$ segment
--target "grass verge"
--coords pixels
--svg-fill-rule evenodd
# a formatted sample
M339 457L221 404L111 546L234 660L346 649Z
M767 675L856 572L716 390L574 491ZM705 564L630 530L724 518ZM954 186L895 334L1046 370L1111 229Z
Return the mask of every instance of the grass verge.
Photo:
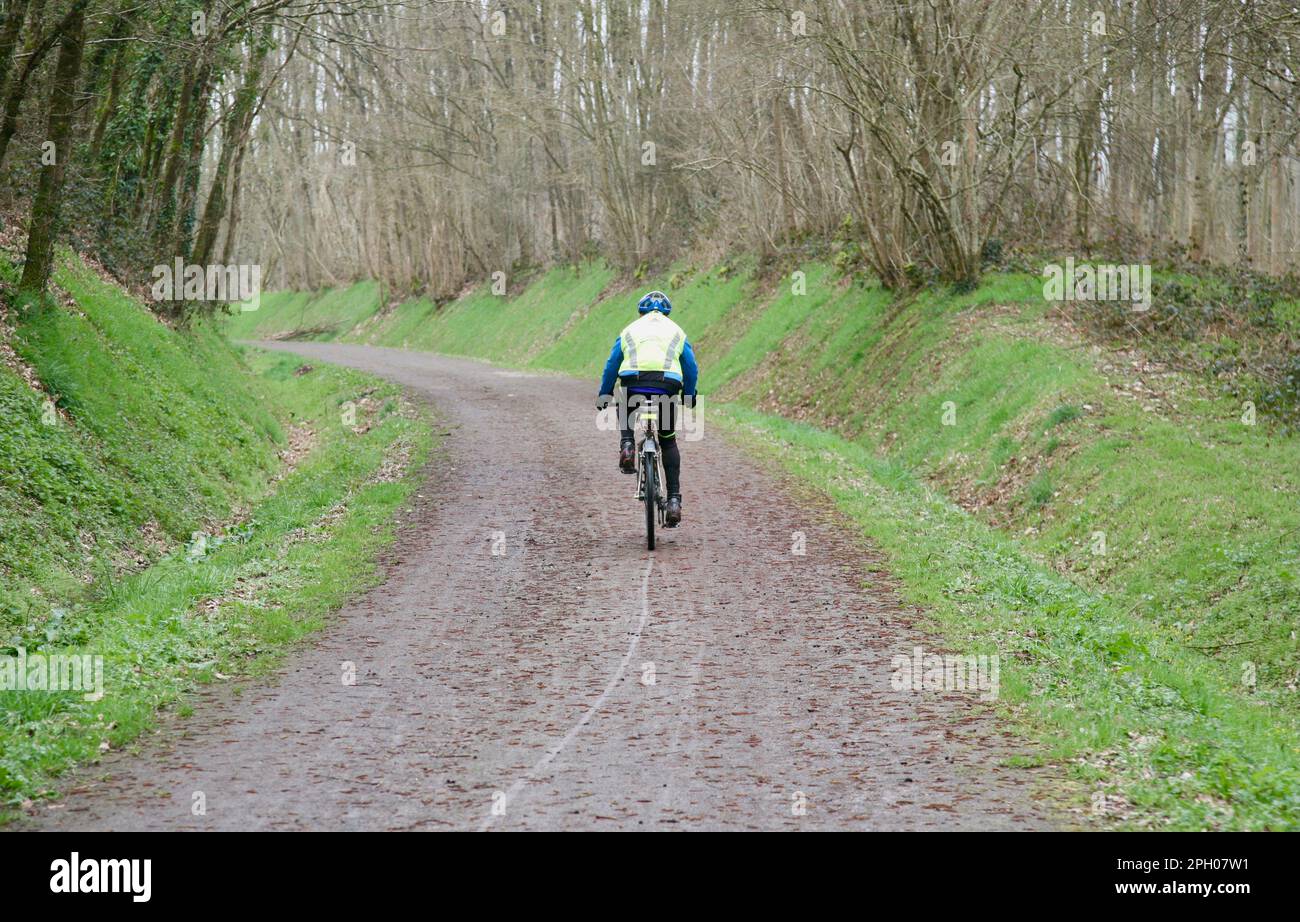
M1001 666L1001 709L1025 733L1044 742L1046 759L1065 765L1090 796L1078 809L1132 828L1275 830L1300 827L1300 752L1295 721L1236 693L1211 662L1120 606L1037 563L1010 540L960 508L905 469L825 430L733 405L718 410L726 428L743 443L825 494L885 553L908 598L927 611L925 626L958 652L998 655Z
M0 394L9 424L0 440L0 570L5 578L0 604L0 672L12 670L0 693L0 817L12 818L15 808L56 794L60 773L128 744L167 710L184 710L184 695L198 685L257 673L323 623L328 613L376 578L377 555L392 538L395 520L433 446L431 422L389 383L335 366L312 367L290 354L234 351L210 330L172 332L117 289L72 259L57 277L66 301L10 320ZM29 664L51 654L102 658L102 695L14 687L19 651Z

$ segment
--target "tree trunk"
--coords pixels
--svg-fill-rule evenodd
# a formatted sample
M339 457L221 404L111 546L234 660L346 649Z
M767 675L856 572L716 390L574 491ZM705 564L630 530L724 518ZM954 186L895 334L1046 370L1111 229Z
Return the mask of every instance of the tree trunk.
M173 212L170 231L170 253L185 254L190 250L189 241L201 172L201 160L205 139L205 125L209 94L211 90L211 67L205 65L201 72L196 91L196 97L191 116L191 125L186 133L188 142L178 179L178 188L176 206Z
M55 160L42 169L36 196L33 203L26 257L19 290L38 297L44 293L52 269L54 248L67 163L70 158L72 127L76 103L76 90L85 40L84 15L80 7L75 7L63 33L51 96L47 136L55 144Z
M17 128L19 111L26 95L31 75L57 40L59 33L57 29L47 36L42 36L41 30L46 0L38 0L31 8L28 38L23 47L23 53L27 59L21 71L16 74L6 90L2 123L0 123L0 165L3 165L8 146ZM57 28L66 27L66 21Z
M185 131L190 122L199 80L203 79L205 68L198 59L203 53L201 48L187 63L170 135L166 143L166 157L161 179L155 189L150 216L156 239L161 243L165 242L175 207L175 189L184 156Z
M0 92L5 87L13 58L13 51L16 46L29 2L29 0L13 0L10 4L2 26L0 26Z

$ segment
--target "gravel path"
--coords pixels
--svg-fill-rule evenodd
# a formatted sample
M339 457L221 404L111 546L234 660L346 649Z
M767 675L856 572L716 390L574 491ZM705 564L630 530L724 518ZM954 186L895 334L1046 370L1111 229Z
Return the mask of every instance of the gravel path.
M278 679L234 695L222 689L201 692L190 718L169 720L134 753L116 753L75 776L65 800L33 808L27 828L98 829L1006 829L1049 828L1062 821L1037 795L1052 781L1043 771L1003 767L1018 745L989 717L977 715L975 694L893 691L891 659L926 641L875 562L827 512L791 501L776 478L712 432L682 447L685 523L647 553L632 479L616 472L616 436L593 425L595 382L531 375L428 354L334 344L280 343L280 349L385 375L434 402L451 425L443 457L406 517L382 585L346 606L314 641L290 655ZM343 662L356 663L356 685L342 684ZM792 554L794 530L806 534L806 554ZM207 813L193 816L194 792L203 792Z

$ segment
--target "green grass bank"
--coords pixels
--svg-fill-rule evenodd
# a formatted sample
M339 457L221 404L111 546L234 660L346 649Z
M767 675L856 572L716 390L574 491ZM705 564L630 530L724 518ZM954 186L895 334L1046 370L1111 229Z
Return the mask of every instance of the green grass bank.
M432 450L431 426L391 385L346 370L311 366L285 354L233 349L213 324L178 333L75 258L65 254L56 275L57 300L19 315L6 303L0 340L0 581L0 658L76 655L102 658L102 697L90 701L82 691L0 690L0 810L55 794L61 772L128 743L155 722L160 710L184 708L184 694L198 683L228 680L263 669L374 576L374 559L391 536L393 516L415 484L409 475ZM0 258L0 279L12 286L15 268Z

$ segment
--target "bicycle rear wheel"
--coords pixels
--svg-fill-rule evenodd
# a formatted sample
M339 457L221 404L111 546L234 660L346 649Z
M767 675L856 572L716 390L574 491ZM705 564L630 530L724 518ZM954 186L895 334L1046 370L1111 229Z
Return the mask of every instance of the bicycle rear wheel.
M654 452L646 452L643 456L642 462L645 473L645 487L644 494L647 544L648 550L653 551L655 547L655 526L658 490L656 457Z

